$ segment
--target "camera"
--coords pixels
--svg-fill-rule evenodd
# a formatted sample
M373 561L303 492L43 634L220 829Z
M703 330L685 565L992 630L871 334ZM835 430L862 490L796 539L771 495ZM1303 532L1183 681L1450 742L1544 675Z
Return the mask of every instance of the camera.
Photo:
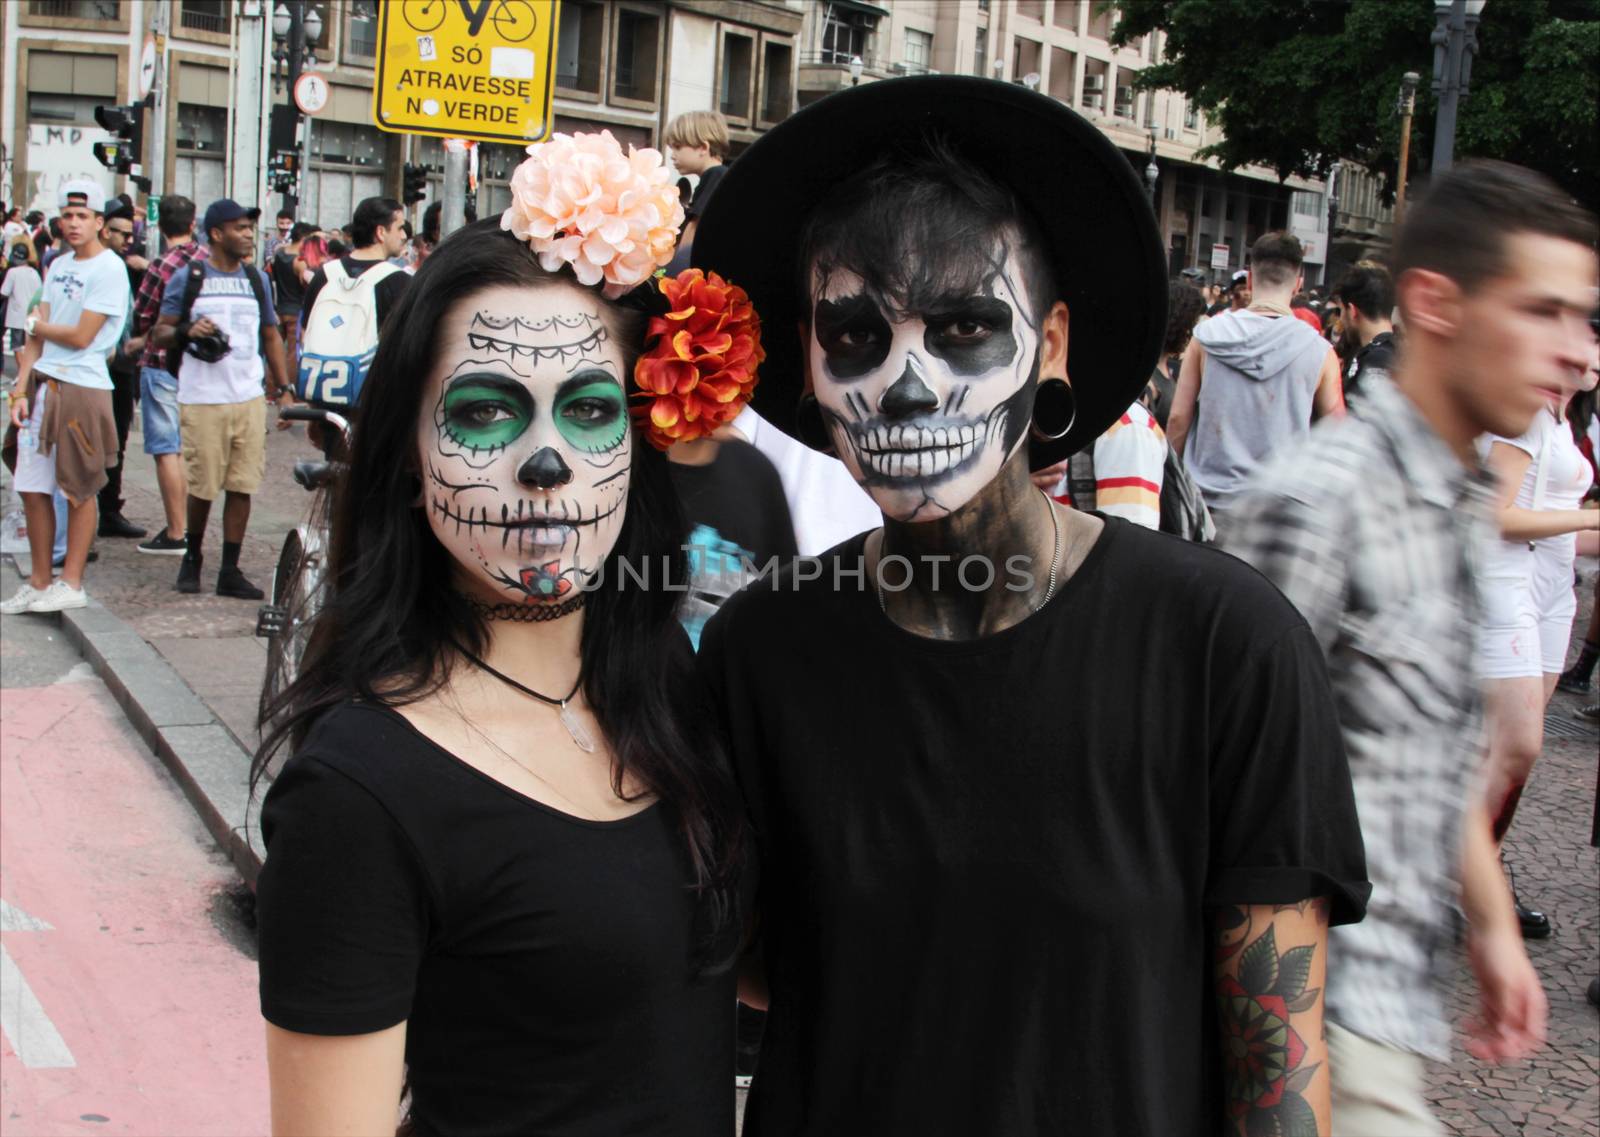
M188 338L184 348L185 352L206 363L215 363L227 357L232 349L228 336L219 329L203 336L192 336Z

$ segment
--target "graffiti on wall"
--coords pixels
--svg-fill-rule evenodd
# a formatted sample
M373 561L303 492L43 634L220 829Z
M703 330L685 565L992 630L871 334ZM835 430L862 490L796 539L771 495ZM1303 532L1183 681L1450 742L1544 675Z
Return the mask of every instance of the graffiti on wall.
M99 181L109 197L114 191L114 174L99 163L92 150L94 142L110 140L113 136L99 127L52 124L29 124L26 163L27 178L24 211L37 209L51 215L57 212L57 190L63 182L84 178Z

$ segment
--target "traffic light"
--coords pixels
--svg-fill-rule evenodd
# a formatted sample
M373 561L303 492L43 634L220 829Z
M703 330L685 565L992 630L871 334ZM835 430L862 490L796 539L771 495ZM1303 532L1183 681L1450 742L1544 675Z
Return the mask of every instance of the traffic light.
M287 194L293 192L299 169L300 154L295 149L276 151L269 160L269 175L272 179L272 192Z
M141 162L143 149L144 115L147 104L141 102L127 105L101 105L94 109L95 120L100 127L113 134L113 139L94 143L92 149L96 158L103 165L120 174L129 175L138 187L145 192L149 191L149 179L142 176Z
M403 168L403 191L402 202L407 207L422 201L426 198L427 169L424 165L408 163Z

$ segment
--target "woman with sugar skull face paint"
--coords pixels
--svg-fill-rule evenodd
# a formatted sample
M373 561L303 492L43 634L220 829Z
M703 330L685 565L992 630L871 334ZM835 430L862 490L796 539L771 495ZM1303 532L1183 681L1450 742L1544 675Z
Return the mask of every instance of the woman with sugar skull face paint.
M471 225L440 244L387 324L366 388L348 470L333 496L327 588L295 683L266 714L257 776L281 744L294 750L268 792L262 815L268 854L258 887L262 1013L267 1018L275 1132L393 1132L403 1097L415 1132L685 1135L733 1133L731 963L740 938L741 815L694 678L692 652L675 616L686 579L686 527L662 452L676 438L696 438L739 413L760 359L757 324L740 290L694 271L672 283L697 297L698 319L679 321L685 340L661 335L667 305L650 273L669 257L682 210L656 153L621 149L609 135L557 137L534 148L512 182L519 199L505 216ZM625 206L579 214L562 195L588 187Z
M1098 130L1049 97L986 79L917 76L846 89L796 113L755 141L726 175L696 234L695 263L741 280L773 331L755 409L766 420L841 460L880 509L883 522L788 576L750 586L707 622L698 659L718 702L761 856L760 939L741 992L770 1013L743 1125L746 1136L983 1134L988 1137L1328 1132L1329 1086L1320 1026L1328 923L1359 919L1367 890L1351 786L1318 642L1280 594L1232 558L1115 518L1058 507L1030 484L1030 474L1100 437L1142 391L1165 336L1166 265L1147 197L1128 161Z

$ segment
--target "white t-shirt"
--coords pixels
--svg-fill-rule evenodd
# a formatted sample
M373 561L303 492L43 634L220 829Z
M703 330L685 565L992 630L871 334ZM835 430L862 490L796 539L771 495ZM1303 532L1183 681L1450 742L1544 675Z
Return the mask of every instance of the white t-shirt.
M226 404L239 403L263 397L265 370L261 350L261 328L278 324L268 282L260 270L248 265L232 272L223 272L205 262L203 282L188 317L194 322L206 316L229 337L230 354L212 364L186 354L179 369L177 400L179 404ZM193 263L174 273L164 291L160 315L181 315L181 303ZM263 306L258 301L245 272L256 272L268 302Z
M46 341L36 367L42 375L89 388L111 390L113 386L106 361L120 340L131 301L130 279L123 259L108 248L86 260L69 253L56 257L45 272L42 303L50 308L47 323L75 327L85 311L107 316L87 348L74 350Z
M1479 439L1479 453L1486 458L1494 443L1499 442L1523 450L1531 459L1513 503L1516 508L1533 510L1541 468L1545 466L1543 498L1538 507L1544 511L1577 510L1591 483L1592 471L1574 439L1567 423L1558 420L1550 410L1542 407L1526 434L1515 439L1488 434ZM1487 556L1487 567L1492 570L1509 571L1516 565L1524 572L1529 541L1495 541ZM1530 542L1534 550L1570 562L1575 556L1576 533L1567 533Z
M24 327L30 303L43 285L38 271L30 264L24 263L14 266L5 273L4 280L0 284L0 297L6 298L4 327L8 329L20 329Z
M788 503L800 556L815 556L857 534L881 525L883 516L869 495L856 483L842 463L790 437L747 407L732 425L773 463L779 474Z
M1093 445L1093 461L1096 484L1096 508L1101 512L1154 529L1160 529L1160 496L1163 485L1167 447L1164 432L1146 408L1136 401Z

